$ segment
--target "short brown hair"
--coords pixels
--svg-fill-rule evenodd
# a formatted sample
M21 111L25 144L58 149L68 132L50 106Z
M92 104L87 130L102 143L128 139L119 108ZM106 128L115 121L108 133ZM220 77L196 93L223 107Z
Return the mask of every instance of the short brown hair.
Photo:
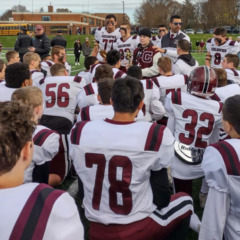
M9 172L13 168L20 157L21 152L23 148L27 142L32 140L32 135L34 130L35 124L33 120L33 113L32 108L17 101L10 102L0 102L0 156L1 154L0 163L0 175Z
M157 62L158 67L162 69L162 71L166 73L167 72L171 71L172 67L172 63L170 58L168 57L162 57L158 59L158 64Z
M50 67L50 72L52 76L63 76L65 71L66 71L66 67L62 64L61 63L57 63L55 64Z
M13 50L11 50L7 52L5 56L7 60L7 62L9 62L11 58L15 58L13 57L18 54L18 52Z
M221 68L214 68L214 70L218 78L218 87L226 86L227 84L227 74L225 70Z
M112 90L114 82L115 81L111 78L101 78L103 79L99 80L98 85L98 94L100 95L102 103L105 104L110 104L110 99L112 94Z
M226 54L225 57L227 61L227 63L231 63L232 62L234 67L237 68L238 68L239 64L239 58L237 54Z
M25 63L29 66L32 60L33 62L33 60L36 61L39 59L40 59L40 58L39 54L32 52L28 52L24 54L23 59L23 63Z
M37 107L43 104L43 102L42 91L37 87L33 86L29 86L29 87L20 88L14 91L11 98L12 101L20 101L27 105L32 107L33 108Z
M177 45L181 50L185 52L189 52L190 50L190 44L186 39L182 39L180 40L179 40Z
M51 52L51 56L53 60L54 59L54 55L58 55L60 52L60 50L64 50L66 49L62 46L56 45L52 48Z
M95 73L95 79L97 83L101 78L113 78L113 74L114 76L112 68L109 64L103 64L99 66L98 66Z
M227 33L226 29L222 28L217 28L214 30L214 34L217 35L222 35L220 36L224 37L228 34Z

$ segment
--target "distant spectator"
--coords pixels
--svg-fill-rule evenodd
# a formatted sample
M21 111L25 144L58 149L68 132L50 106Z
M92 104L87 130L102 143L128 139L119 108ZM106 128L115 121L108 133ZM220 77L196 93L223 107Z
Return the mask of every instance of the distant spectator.
M154 45L158 46L159 43L161 38L166 34L168 33L168 31L166 25L159 25L158 34L157 36L152 36L151 40L153 44Z
M17 51L11 50L7 52L5 56L7 60L7 65L8 65L19 62L20 61L19 54Z
M200 50L200 41L198 39L196 42L196 46L198 53Z
M79 39L77 39L74 44L74 49L75 61L75 65L80 65L80 64L79 62L81 53L82 47L81 43Z
M50 52L51 44L51 40L45 35L44 30L42 25L37 25L35 29L35 39L33 41L33 47L29 47L29 51L32 52L38 53L40 56L40 57L45 54L48 54Z
M29 51L28 48L33 46L33 41L31 37L27 34L27 29L26 27L22 27L21 30L20 34L19 34L14 46L15 50L16 51L18 52L20 57L20 61L23 62L23 55Z
M82 50L83 54L85 57L86 59L89 55L90 57L91 52L91 48L88 36L86 39L85 37L85 41L82 45Z
M199 52L202 53L203 53L204 49L205 43L203 39L201 39L199 46L200 47L199 50L200 48Z
M1 58L2 48L2 43L0 41L0 56Z
M52 47L56 45L63 46L65 49L67 45L67 40L62 36L62 32L63 31L59 30L58 29L57 36L53 37L51 41L51 45Z

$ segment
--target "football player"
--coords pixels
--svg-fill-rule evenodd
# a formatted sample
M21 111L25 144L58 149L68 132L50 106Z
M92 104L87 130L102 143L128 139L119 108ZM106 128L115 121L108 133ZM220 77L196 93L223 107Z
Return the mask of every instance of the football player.
M54 46L51 51L51 54L52 60L47 60L42 62L41 65L42 69L46 71L47 71L47 76L51 76L51 74L50 70L51 66L57 63L63 64L65 66L69 76L71 75L71 66L67 61L67 54L65 48L61 46Z
M218 141L220 126L221 128L221 117L222 103L212 100L206 99L213 95L218 82L216 74L213 69L205 66L201 66L192 71L188 83L188 93L182 92L180 89L174 92L170 92L167 96L165 103L165 107L169 115L167 126L170 128L175 138L175 154L171 168L172 175L174 179L174 183L176 192L183 191L192 196L192 179L202 178L204 175L201 166L202 154L207 146L211 143ZM204 194L207 190L201 189Z
M116 18L116 16L112 14L110 14L105 17L106 22L106 27L101 27L96 30L95 35L95 40L97 44L95 47L96 49L93 51L97 53L97 57L100 63L105 63L106 53L112 49L113 49L113 43L117 38L121 37L121 35L119 29L120 28L116 28L117 23Z
M0 206L1 218L0 225L1 239L70 239L75 240L84 239L82 226L77 208L73 199L66 192L50 188L47 184L31 183L23 184L24 176L24 172L31 162L33 155L33 145L32 136L35 125L32 108L15 101L11 102L0 102L0 156ZM64 229L64 231L59 230Z
M0 84L0 101L10 101L12 93L18 88L28 86L32 86L32 81L31 76L28 65L23 63L14 63L10 65L7 65L5 72L5 84Z
M137 49L136 48L133 54L133 65L135 65L139 66L142 70L143 79L144 78L153 77L159 74L157 64L158 59L163 55L155 49L151 41L151 33L149 29L147 28L142 28L139 33L140 39L140 43Z
M114 75L113 79L122 78L126 76L126 73L119 69L121 66L121 55L119 51L114 49L108 52L106 56L106 60L107 64L109 64L112 68Z
M50 129L38 124L34 131L33 136L34 149L33 156L33 160L25 171L24 174L24 183L33 182L43 183L50 184L50 186L53 181L54 175L49 174L49 165L51 165L51 161L58 152L59 148L59 140L60 136L54 131L50 130ZM12 95L12 101L20 101L28 106L32 107L34 115L34 120L37 124L42 115L43 109L43 102L42 93L40 89L36 87L25 87L16 90Z
M158 46L161 38L166 34L168 33L168 31L166 25L159 25L158 34L157 36L152 36L151 40L153 44L153 45Z
M158 88L154 82L150 79L143 79L142 81L142 72L140 68L141 67L135 66L134 65L129 68L127 72L128 76L130 76L138 79L142 82L144 91L144 104L143 108L144 116L145 121L149 121L150 122L154 120L158 120L162 118L166 113L165 109L163 105L160 101L160 93Z
M227 79L229 83L235 83L240 85L240 71L238 70L237 69L239 65L239 59L238 55L234 54L226 54L224 58L223 59L222 64L222 68L225 69L225 70L227 74Z
M120 27L120 29L121 37L116 39L116 40L113 44L113 49L114 49L118 50L121 54L121 65L120 69L126 72L127 69L132 62L133 54L134 50L138 47L139 41L139 36L133 35L135 36L131 36L131 25L128 23L123 23Z
M222 120L225 131L232 137L230 139L213 144L207 147L204 153L202 164L202 168L204 172L207 182L210 187L206 204L203 215L202 223L199 238L200 240L221 239L229 240L240 239L239 223L240 213L240 204L239 206L240 199L238 190L240 185L240 124L240 95L236 95L227 99L223 107L223 115Z
M173 145L174 139L170 131L166 127L153 123L133 121L142 108L144 95L142 84L139 80L127 77L116 80L113 86L112 99L114 114L113 118L109 119L85 122L78 122L72 130L70 137L70 152L75 168L84 188L84 196L83 203L86 216L90 222L89 234L91 239L107 240L112 239L118 240L123 239L141 240L166 239L186 239L190 216L193 210L191 197L183 193L171 196L168 183L167 168L170 164L174 153Z
M199 66L199 64L193 57L190 52L190 44L187 40L183 39L182 39L178 41L177 47L177 51L178 57L177 61L173 63L172 70L173 73L176 74L183 74L189 76L192 70L197 67Z
M97 82L102 78L112 78L113 80L113 71L110 65L106 64L99 64L99 67L97 63L96 65L91 66L93 67L96 66L95 77L94 76L95 82L88 84L81 90L77 96L77 102L78 106L80 109L86 106L98 104L97 95Z
M29 53L24 54L23 59L23 63L26 63L29 67L30 72L32 76L33 86L37 86L38 88L39 81L44 78L44 76L43 72L39 71L41 70L41 61L40 57L37 53L31 52L27 52Z
M225 29L223 28L216 28L214 32L214 37L208 40L206 45L207 51L205 63L205 65L209 66L216 68L221 68L222 66L222 62L224 58L225 55L229 53L233 54L237 54L240 50L240 46L238 42L230 40L227 39L227 33Z

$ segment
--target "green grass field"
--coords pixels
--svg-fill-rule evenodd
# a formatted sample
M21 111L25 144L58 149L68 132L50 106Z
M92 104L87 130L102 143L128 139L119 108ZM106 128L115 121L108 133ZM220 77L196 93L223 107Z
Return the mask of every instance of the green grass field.
M81 53L80 62L80 66L75 66L74 56L73 51L73 47L74 41L78 38L80 38L81 42L83 42L86 36L76 36L71 35L73 36L67 36L68 43L67 48L68 48L67 53L67 61L71 64L72 68L72 72L71 75L75 75L77 74L84 69L83 60L84 62L84 57ZM194 58L198 61L200 65L204 65L205 57L205 52L204 54L200 54L194 51L197 49L195 44L197 40L205 39L203 40L205 41L213 35L209 34L193 34L195 35L190 35L192 43L192 47L193 51L192 54ZM200 218L201 220L202 214L202 210L199 205L199 201L198 196L201 184L201 180L195 180L193 186L194 187L193 191L194 207L195 211ZM5 48L13 48L16 39L15 35L14 37L0 37L0 40ZM85 228L85 232L89 231L88 230L88 222L84 216L84 212L81 208L81 202L78 197L75 197L76 202L78 206L81 218ZM68 177L63 183L63 184L58 187L60 189L66 190L70 187L74 180L73 178ZM198 236L196 233L191 230L189 230L189 232L187 240L197 240ZM5 52L8 50L3 50L2 53L1 59L5 60ZM92 34L91 36L87 36L91 39L93 38ZM233 39L236 39L236 36L233 36ZM86 240L89 238L86 235Z

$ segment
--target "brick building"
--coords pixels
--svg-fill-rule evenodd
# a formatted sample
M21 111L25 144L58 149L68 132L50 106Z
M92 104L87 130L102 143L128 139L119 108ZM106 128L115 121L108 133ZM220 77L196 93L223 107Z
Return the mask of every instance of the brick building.
M104 25L105 18L87 13L74 13L67 11L63 11L53 12L53 6L48 6L48 12L13 12L12 15L14 22L19 23L23 22L31 24L33 26L40 24L43 26L47 35L55 35L58 30L62 30L63 34L77 34L80 30L82 34L90 34L95 29Z

